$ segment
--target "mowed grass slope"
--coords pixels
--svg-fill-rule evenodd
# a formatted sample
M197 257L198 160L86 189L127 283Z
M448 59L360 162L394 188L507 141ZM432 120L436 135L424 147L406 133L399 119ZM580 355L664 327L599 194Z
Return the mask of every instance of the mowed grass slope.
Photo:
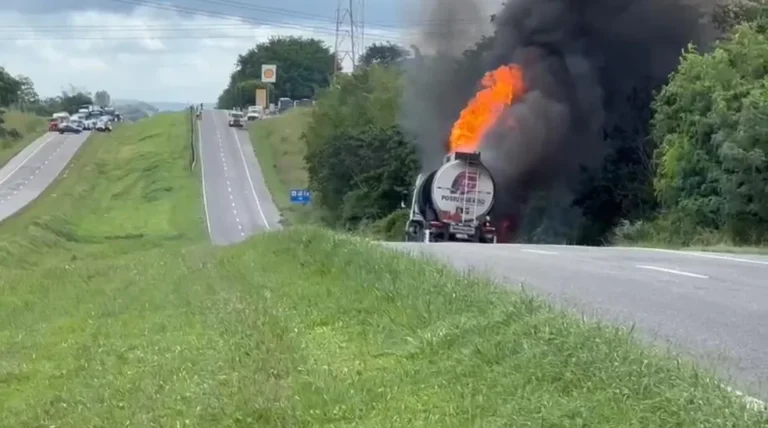
M185 114L162 114L138 123L118 126L112 134L93 133L60 178L39 198L17 215L0 224L0 267L36 267L42 264L77 258L99 258L164 245L169 242L201 241L204 231L199 184L195 172L189 170L189 126Z
M460 276L444 266L387 250L377 244L315 228L298 227L263 235L224 250L201 242L198 178L186 172L185 139L170 138L186 124L181 116L162 115L90 141L65 179L43 200L0 230L18 239L42 235L55 244L49 248L17 247L18 254L40 259L37 269L4 269L0 275L0 426L113 427L480 427L764 427L768 421L694 368L639 347L626 332L579 321L527 296L504 291L484 281ZM67 235L33 225L59 207L55 202L61 193L77 199L60 207ZM112 239L139 230L143 237ZM96 184L76 184L87 179L101 181Z
M0 168L4 165L18 153L28 145L47 131L47 122L45 118L30 113L8 110L2 116L5 123L1 126L9 131L14 129L20 134L20 138L0 138Z
M290 110L280 115L267 119L256 121L249 125L249 136L263 173L266 184L277 207L285 219L284 225L313 222L313 214L310 207L295 206L290 203L289 193L291 189L303 189L308 187L308 179L304 157L306 150L305 144L301 137L310 119L312 109L304 107L298 107Z
M626 333L575 320L531 298L499 290L482 281L457 276L452 270L394 253L366 241L342 237L323 230L298 227L262 236L233 248L154 249L109 261L79 261L24 275L12 275L3 288L0 310L0 426L34 426L339 427L686 427L764 427L767 421L700 372L640 348Z

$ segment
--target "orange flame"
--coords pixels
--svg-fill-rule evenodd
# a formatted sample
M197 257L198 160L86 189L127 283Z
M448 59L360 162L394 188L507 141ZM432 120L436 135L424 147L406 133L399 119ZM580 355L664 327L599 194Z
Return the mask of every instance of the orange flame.
M496 122L505 108L513 103L525 91L522 70L518 65L506 65L485 74L481 81L482 88L461 112L458 120L454 123L449 140L448 152L471 152L476 151L482 139L486 133Z

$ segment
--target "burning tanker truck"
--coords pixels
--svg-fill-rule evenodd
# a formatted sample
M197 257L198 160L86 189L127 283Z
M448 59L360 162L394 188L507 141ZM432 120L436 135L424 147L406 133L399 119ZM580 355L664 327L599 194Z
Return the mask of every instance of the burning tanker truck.
M456 241L487 243L496 243L497 239L494 223L489 215L493 207L495 198L495 183L488 169L482 164L479 152L454 152L445 156L443 165L432 173L418 175L413 193L409 219L406 225L406 241L415 242L433 242Z
M486 243L507 242L512 220L505 218L497 225L493 218L493 210L496 200L496 184L489 170L481 161L481 145L487 133L495 128L514 130L515 124L509 121L499 121L505 109L514 103L525 91L522 69L515 65L506 65L485 74L481 80L479 90L462 111L453 126L446 147L447 154L441 167L431 173L418 175L413 195L409 220L406 224L406 241L436 242L445 241L462 241Z

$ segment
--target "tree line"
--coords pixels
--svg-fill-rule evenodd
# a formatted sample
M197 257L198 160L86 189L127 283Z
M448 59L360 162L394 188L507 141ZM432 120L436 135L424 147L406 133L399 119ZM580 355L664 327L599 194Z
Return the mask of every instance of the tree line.
M711 18L725 34L704 54L692 46L681 56L679 68L647 96L632 100L629 113L635 117L634 129L605 129L617 141L596 173L584 172L577 197L566 201L569 207L581 210L586 220L574 234L569 231L567 242L578 244L605 244L620 241L642 241L662 245L701 245L726 242L747 245L760 245L768 241L768 137L768 77L768 8L761 2L737 2L718 6ZM239 57L237 67L219 101L222 108L232 105L238 87L250 89L257 84L261 63L278 63L278 82L272 90L272 97L314 97L317 101L302 139L307 149L305 160L315 203L329 226L345 229L356 229L373 223L399 234L404 214L401 205L420 167L414 144L398 124L404 88L403 65L409 62L405 48L391 44L374 44L361 56L359 68L352 74L333 75L333 54L320 40L301 38L274 38ZM527 202L517 240L541 242L553 239L540 233L548 219L544 208L556 194L546 194ZM456 70L484 55L492 45L492 36L483 39L457 59Z

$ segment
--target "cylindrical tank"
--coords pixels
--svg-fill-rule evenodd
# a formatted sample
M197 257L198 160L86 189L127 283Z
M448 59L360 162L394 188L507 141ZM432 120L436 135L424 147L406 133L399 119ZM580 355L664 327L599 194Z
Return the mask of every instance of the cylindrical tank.
M429 221L436 220L449 223L464 223L482 219L490 212L493 207L495 195L495 183L489 171L480 161L479 153L455 153L447 156L446 161L440 168L426 176L417 189L419 209Z

